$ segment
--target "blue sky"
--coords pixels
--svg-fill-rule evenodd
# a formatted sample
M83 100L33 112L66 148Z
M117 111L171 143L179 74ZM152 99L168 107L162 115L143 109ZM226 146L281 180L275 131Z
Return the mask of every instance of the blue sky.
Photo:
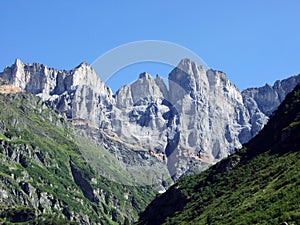
M19 58L25 63L39 62L58 69L72 69L83 61L91 63L97 58L117 46L135 41L146 40L160 40L172 42L183 46L193 51L201 57L210 68L224 71L232 82L240 89L272 83L276 80L300 73L300 1L293 0L280 1L276 0L252 1L203 1L199 0L175 1L168 0L160 1L57 1L11 0L0 2L0 26L1 30L0 41L0 70L14 62L15 58ZM165 77L171 68L164 66L147 63L143 65L136 65L126 69L122 72L135 80L140 72L147 71L154 75L158 73ZM125 81L119 78L110 81L110 85L115 89Z

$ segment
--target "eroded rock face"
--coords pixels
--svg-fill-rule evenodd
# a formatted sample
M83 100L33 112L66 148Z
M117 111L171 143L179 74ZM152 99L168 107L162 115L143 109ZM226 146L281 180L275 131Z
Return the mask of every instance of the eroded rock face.
M300 75L297 75L281 81L276 81L272 87L268 84L262 87L256 88L249 88L243 91L242 94L245 100L246 99L252 99L256 102L257 106L261 112L268 116L270 116L272 112L276 110L279 104L284 100L286 95L293 90L293 89L300 81Z
M189 164L190 159L194 160L194 164L208 163L212 164L232 153L235 148L239 148L241 145L238 135L242 129L250 130L251 125L248 121L248 116L247 111L243 104L243 100L240 92L234 85L230 83L223 72L212 70L205 71L203 67L199 67L192 61L185 59L180 62L177 68L172 71L169 76L170 98L179 114L180 120L178 127L180 134L178 145L170 158L173 164L178 165L174 169L181 168L181 173L191 166Z
M129 86L122 87L116 94L116 108L114 109L112 123L112 131L115 133L124 141L131 144L136 144L140 146L144 149L158 153L164 152L168 130L168 126L167 126L169 119L166 115L170 110L168 106L164 104L165 99L164 94L157 82L147 73L141 73L138 80Z
M257 88L249 88L243 91L242 93L244 104L247 109L249 113L250 121L251 125L252 125L250 134L245 135L252 137L256 135L263 127L267 122L271 114L276 110L280 103L284 100L286 95L291 92L300 81L300 75L296 75L281 81L276 81L273 86L266 84L265 86ZM243 139L245 136L241 135L240 139Z
M0 77L8 80L14 85L38 95L69 118L77 126L87 125L94 129L99 129L112 137L116 137L122 142L132 146L132 150L143 150L151 153L152 157L157 157L161 162L163 166L167 167L171 176L176 179L183 174L197 172L229 155L259 132L268 120L268 116L274 111L284 98L300 81L300 75L281 81L277 81L272 87L268 85L260 88L253 88L247 89L241 93L227 78L224 72L213 70L207 70L188 59L183 59L169 75L169 82L168 87L158 75L155 79L146 73L141 73L137 81L132 84L121 87L114 97L111 91L99 78L91 67L85 63L70 71L52 69L40 64L25 65L20 60L16 60L15 64L0 73ZM122 162L126 163L126 155L121 156L118 152L118 158L122 158Z
M70 119L74 121L79 121L83 120L88 123L98 126L102 126L105 122L107 108L109 108L114 101L111 90L99 79L95 72L87 63L83 63L74 69L69 71L63 70L57 70L38 63L31 64L23 64L18 58L11 67L6 67L4 71L0 74L0 77L7 80L14 85L39 96L45 101L49 101L55 104L56 107Z

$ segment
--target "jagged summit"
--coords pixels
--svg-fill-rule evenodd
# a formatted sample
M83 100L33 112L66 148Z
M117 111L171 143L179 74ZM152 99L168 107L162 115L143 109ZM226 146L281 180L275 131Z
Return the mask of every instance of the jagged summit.
M24 65L24 63L20 60L22 59L16 58L14 64L17 65Z
M186 70L186 68L195 67L193 68L198 67L204 67L200 65L198 65L192 60L188 58L185 58L183 59L178 63L177 68L184 70Z
M33 68L38 69L40 70L44 68L48 68L48 66L44 64L38 62L28 63L24 63L21 59L17 58L16 58L14 63L11 67L14 68L20 68L18 69L27 68ZM58 69L50 68L48 69L56 70ZM6 67L9 68L10 68L10 67ZM58 71L60 71L59 69Z
M73 88L78 85L86 85L98 92L106 92L107 90L102 89L107 89L104 84L97 75L93 68L85 62L82 63L75 68L71 70L59 70L52 68L48 68L46 65L38 63L28 64L24 64L20 59L16 59L14 64L10 67L8 67L2 72L0 76L10 82L15 84L25 90L33 93L38 94L42 93L48 95L53 95L60 94Z
M80 63L76 68L85 67L90 67L90 65L86 62L84 61Z
M169 80L170 97L172 102L176 102L177 98L182 98L185 94L186 93L191 93L193 96L195 91L196 92L201 91L199 90L205 88L208 86L208 82L205 68L200 66L197 66L195 62L194 62L189 59L184 59L179 62L178 66L171 71L168 78Z
M188 58L185 58L181 60L180 61L177 66L177 68L181 68L180 69L190 65L194 65L195 66L196 65L195 62Z
M251 98L251 102L256 102L257 106L258 109L263 113L269 117L272 113L277 107L285 98L285 97L288 93L292 91L296 83L297 85L300 81L300 74L296 75L288 78L281 81L277 80L272 86L268 84L264 85L263 87L255 88L249 88L243 91L242 94L244 97L248 99L248 103L249 102ZM246 104L248 104L247 101Z
M211 69L207 70L189 59L183 59L170 73L168 79L168 87L158 75L154 78L145 72L140 74L137 80L131 84L121 87L113 97L111 89L105 85L90 66L84 62L72 70L56 70L40 64L23 64L20 60L16 60L15 64L0 73L0 77L8 80L11 84L38 95L63 114L77 126L84 124L109 134L110 137L117 137L119 141L135 148L151 152L153 156L161 160L162 165L168 168L170 174L175 180L183 174L197 172L231 154L244 143L248 141L259 132L268 120L268 116L273 112L284 98L296 85L300 80L300 75L276 83L271 87L265 87L254 89L247 89L241 93L228 79L224 72ZM126 154L121 152L114 152L118 159L127 165ZM142 157L140 162L148 161Z
M139 79L145 78L148 79L152 78L151 77L151 75L146 72L142 72L141 74L140 72Z
M190 75L194 75L195 74L199 71L206 71L205 67L201 65L197 65L195 62L188 58L183 58L178 64L175 69L177 69L181 70L185 73Z

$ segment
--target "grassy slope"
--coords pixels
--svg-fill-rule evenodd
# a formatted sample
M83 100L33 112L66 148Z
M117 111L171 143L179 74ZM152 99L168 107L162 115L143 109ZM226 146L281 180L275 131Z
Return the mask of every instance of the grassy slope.
M269 122L259 134L235 154L217 164L201 174L185 177L172 187L165 193L152 202L141 216L139 224L233 224L279 224L285 221L291 224L300 224L300 133L300 83L293 92L288 95L286 99L272 117Z
M30 211L32 215L31 222L35 221L50 220L59 224L70 214L88 216L93 223L100 222L104 224L114 224L114 221L123 222L126 217L129 221L135 219L139 211L143 210L155 194L150 187L137 187L122 185L111 181L101 176L86 162L81 153L82 146L78 146L72 126L62 118L40 102L36 96L25 93L0 95L0 169L1 189L10 194L8 199L0 195L0 217L10 220L15 214L13 213ZM32 201L33 195L37 200L39 193L45 193L56 200L64 211L58 210L51 207L42 209L36 207ZM78 174L80 180L84 180L81 188L79 182L74 180L74 171ZM25 193L24 184L34 189L31 194ZM85 193L84 186L91 187L92 191ZM10 192L19 193L19 195L11 194ZM97 146L93 146L93 152ZM91 193L96 190L96 194Z

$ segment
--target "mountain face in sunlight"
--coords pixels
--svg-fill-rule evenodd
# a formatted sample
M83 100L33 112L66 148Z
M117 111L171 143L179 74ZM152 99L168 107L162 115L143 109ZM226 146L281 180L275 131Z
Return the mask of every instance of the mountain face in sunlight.
M140 216L139 224L233 224L299 224L300 220L299 188L300 180L300 84L293 90L286 98L275 112L271 115L270 120L260 133L234 154L216 164L209 169L197 175L187 176L174 185L165 193L155 199Z
M197 173L205 169L231 154L258 133L267 122L270 115L300 80L300 75L276 82L273 86L267 85L260 88L250 88L240 92L227 78L225 73L211 69L207 71L188 59L181 60L176 68L170 72L167 86L159 76L152 78L148 73L142 73L136 82L121 87L114 96L111 90L99 78L93 69L86 63L81 64L73 70L57 70L38 63L26 64L17 59L14 65L5 69L0 76L16 86L39 96L53 108L57 110L88 136L98 142L106 151L111 153L131 173L135 174L133 178L139 182L149 182L160 184L159 190L166 189L165 182L171 177L174 181L183 175ZM149 176L146 180L139 172L145 167ZM122 147L113 148L108 142L121 143Z

